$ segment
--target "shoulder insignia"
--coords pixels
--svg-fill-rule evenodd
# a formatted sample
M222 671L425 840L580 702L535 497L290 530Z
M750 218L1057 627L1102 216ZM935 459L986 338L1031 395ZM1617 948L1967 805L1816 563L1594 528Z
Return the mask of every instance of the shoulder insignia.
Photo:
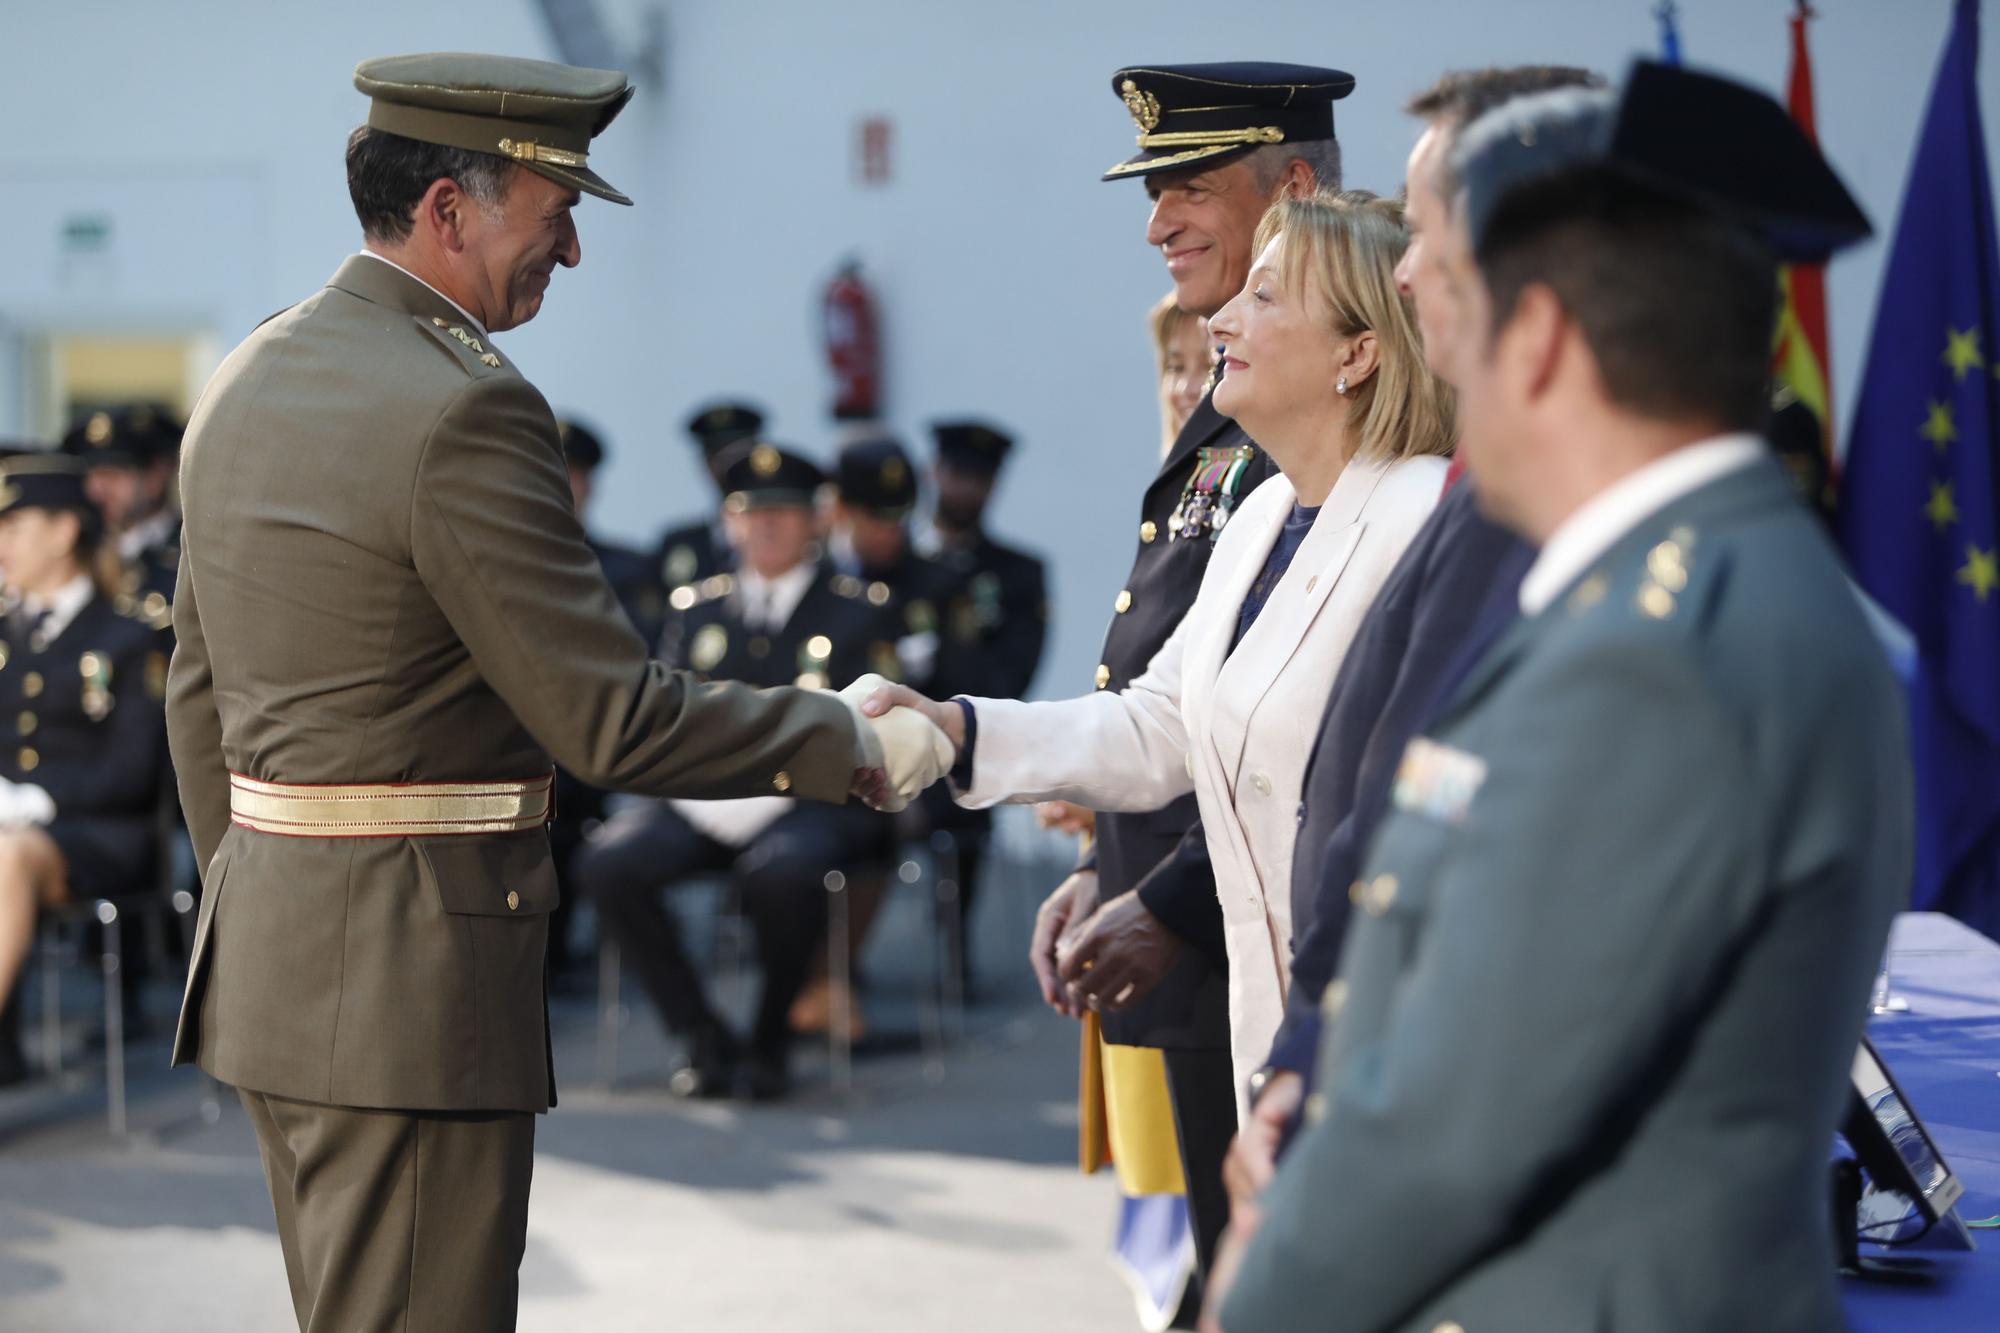
M1642 615L1655 620L1667 620L1675 614L1678 596L1687 588L1695 533L1689 528L1680 525L1667 538L1650 548L1645 559L1645 576L1635 594L1634 605Z
M414 322L452 352L458 363L470 373L481 374L502 368L504 363L498 355L488 350L479 337L463 325L450 322L441 317L416 317Z

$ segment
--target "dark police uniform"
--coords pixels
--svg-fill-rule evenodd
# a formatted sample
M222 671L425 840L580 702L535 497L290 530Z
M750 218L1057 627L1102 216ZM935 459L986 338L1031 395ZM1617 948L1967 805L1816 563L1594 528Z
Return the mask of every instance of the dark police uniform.
M658 583L670 589L688 585L732 567L735 559L717 513L671 528L661 538L653 561ZM697 411L685 425L702 456L704 467L721 485L722 455L741 442L754 440L764 426L764 414L746 403L719 402Z
M113 411L95 411L71 429L62 440L61 451L82 461L88 469L115 468L143 471L178 455L183 429L164 409L143 402ZM115 610L138 612L164 628L170 618L179 558L179 521L170 508L142 521L153 533L135 553L119 552L119 581L111 596Z
M42 788L55 810L44 830L60 851L71 901L128 895L151 888L158 868L158 804L168 778L164 694L172 638L141 612L117 611L114 600L93 587L87 600L65 624L51 625L46 614L31 618L18 602L0 618L0 780ZM69 458L25 452L0 462L0 515L27 507L72 510L95 522L82 485L83 468ZM20 1071L17 1010L11 995L0 998L0 1083Z
M1149 814L1099 814L1095 849L1084 861L1096 868L1104 902L1134 890L1149 911L1191 947L1155 989L1127 1009L1103 1014L1103 1034L1110 1043L1163 1049L1202 1272L1206 1274L1229 1210L1220 1165L1236 1126L1222 915L1193 795ZM1100 689L1122 690L1145 669L1193 603L1214 539L1242 499L1275 470L1267 456L1205 397L1188 419L1142 502L1134 564L1117 598L1093 684ZM1138 126L1137 154L1104 173L1106 181L1223 165L1264 144L1333 139L1332 102L1352 91L1353 77L1339 71L1291 65L1247 63L1122 68L1112 76L1112 87Z
M658 635L664 613L666 589L659 578L656 562L643 552L601 538L586 531L586 542L598 557L608 583L633 624L649 642ZM557 422L567 464L588 476L594 476L608 454L597 433L578 421L566 419Z
M800 803L738 848L698 830L668 804L647 802L613 814L573 862L576 883L596 901L608 937L617 940L668 1028L690 1041L689 1065L675 1075L674 1088L687 1095L721 1095L738 1090L763 1098L784 1091L790 1008L805 980L825 922L824 873L863 858L887 856L885 817L862 806ZM836 688L893 660L900 624L893 606L867 597L867 586L815 561L807 587L781 626L750 622L739 574L721 573L673 590L659 658L708 680L730 680L760 687ZM728 872L756 929L762 986L745 1068L739 1069L738 1041L709 1003L659 891L702 872ZM822 474L809 461L762 442L739 451L725 472L729 507L810 506Z

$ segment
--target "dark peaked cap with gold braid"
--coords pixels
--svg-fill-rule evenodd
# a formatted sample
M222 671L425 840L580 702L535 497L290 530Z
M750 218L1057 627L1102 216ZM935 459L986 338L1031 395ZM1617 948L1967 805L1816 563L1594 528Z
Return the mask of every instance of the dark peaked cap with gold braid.
M1112 75L1112 87L1138 125L1138 154L1104 172L1103 180L1139 177L1155 171L1213 167L1264 145L1334 139L1333 102L1353 92L1354 76L1335 69L1271 62L1232 62L1125 67Z
M627 206L632 202L588 166L589 142L609 125L635 92L624 74L520 58L477 54L437 53L383 57L362 62L354 73L355 88L372 98L369 127L424 142L503 156L555 182Z

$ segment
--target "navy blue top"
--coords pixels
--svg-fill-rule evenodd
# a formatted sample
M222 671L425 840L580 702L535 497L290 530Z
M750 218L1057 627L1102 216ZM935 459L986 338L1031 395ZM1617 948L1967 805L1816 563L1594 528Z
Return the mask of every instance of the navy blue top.
M1251 586L1240 609L1231 651L1242 641L1280 581L1309 532L1319 512L1318 506L1307 508L1295 503L1292 513L1287 518L1259 574Z

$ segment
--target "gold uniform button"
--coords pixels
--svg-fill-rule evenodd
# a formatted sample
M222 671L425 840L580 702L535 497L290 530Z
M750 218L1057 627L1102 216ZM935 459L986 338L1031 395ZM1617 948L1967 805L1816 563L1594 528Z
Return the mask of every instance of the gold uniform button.
M506 896L506 904L510 910L518 910L520 899L518 892L514 891L509 891Z
M8 647L4 642L0 642L0 668L5 668L10 657L10 651Z
M30 671L24 676L22 687L25 698L37 698L42 694L44 687L44 679L39 672Z
M781 793L789 791L792 785L792 780L787 772L781 771L774 776L772 783L775 790Z
M1111 678L1110 668L1104 664L1100 664L1096 670L1094 679L1096 688L1101 690L1107 687Z
M1156 540L1157 534L1157 525L1149 520L1140 524L1139 535L1142 544L1150 544Z
M1368 886L1366 881L1358 879L1351 883L1348 894L1351 903L1357 906L1361 906L1367 893Z
M17 717L17 729L19 734L24 737L34 734L38 724L37 716L33 713L24 711Z
M39 765L39 754L34 748L25 746L20 749L17 758L19 767L24 771L32 771Z
M1121 590L1114 602L1114 609L1116 613L1123 614L1129 611L1133 603L1132 593L1128 590Z
M1378 917L1384 914L1394 902L1398 894L1399 886L1394 875L1384 874L1377 877L1368 887L1366 909L1370 914Z
M1323 1018L1330 1020L1336 1019L1344 1009L1348 996L1348 986L1344 979L1337 978L1328 984L1323 996L1321 1007Z
M1431 1333L1465 1333L1464 1326L1455 1320L1446 1320L1436 1325Z
M870 584L866 591L866 599L872 605L880 607L886 605L891 599L892 591L887 583L881 581L877 581Z

